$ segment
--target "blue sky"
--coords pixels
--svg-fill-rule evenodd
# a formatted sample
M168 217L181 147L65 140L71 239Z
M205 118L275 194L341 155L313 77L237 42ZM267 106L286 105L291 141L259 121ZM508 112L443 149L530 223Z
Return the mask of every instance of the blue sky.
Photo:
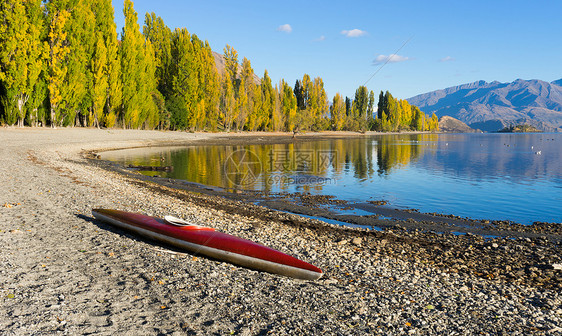
M406 98L430 91L479 80L509 82L518 78L551 81L562 78L562 1L554 0L518 1L399 1L292 1L224 1L138 0L133 2L142 28L145 12L152 12L161 17L170 28L184 27L201 39L208 40L213 50L221 53L227 43L238 51L240 62L244 56L250 60L255 71L261 78L266 68L274 83L284 78L291 86L306 73L313 77L322 77L330 100L337 92L352 97L357 87L366 83L369 90L389 90L395 97ZM124 24L122 0L113 0L117 25L119 33ZM382 66L389 56L394 55L389 62Z

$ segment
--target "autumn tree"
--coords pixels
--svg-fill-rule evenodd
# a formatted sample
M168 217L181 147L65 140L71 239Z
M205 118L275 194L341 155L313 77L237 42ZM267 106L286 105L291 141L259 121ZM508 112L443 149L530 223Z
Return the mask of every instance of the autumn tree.
M339 131L343 129L345 124L346 118L346 112L345 103L343 98L339 92L333 98L332 105L330 108L331 124L332 130Z
M89 126L94 126L99 127L103 117L104 107L107 99L107 95L109 84L107 74L107 49L101 32L97 32L96 45L91 67L92 67L93 75L91 92L93 105L91 114L88 119Z
M160 92L166 96L168 95L171 88L170 68L173 61L172 54L172 32L168 26L166 26L162 18L153 13L146 13L143 28L143 36L151 42L155 51L155 75L157 83L157 87Z
M49 46L48 71L48 84L50 112L50 122L53 127L61 123L61 115L64 108L63 84L65 80L68 69L66 63L67 56L70 52L70 48L67 39L67 33L64 28L70 17L70 13L68 10L56 8L53 4L49 3L48 7L49 19L49 25L48 42Z
M155 127L157 108L152 96L155 89L156 91L156 80L155 75L156 67L154 63L154 50L150 41L146 40L140 32L137 20L137 14L134 9L132 1L125 0L124 7L125 25L122 32L121 53L121 74L123 86L123 98L122 123L125 128L139 128L143 125L150 128Z
M88 120L89 125L112 127L115 125L117 113L121 106L122 88L120 77L120 61L118 51L118 45L116 27L114 20L114 12L111 0L95 0L90 2L92 8L95 15L95 38L90 63L90 69L92 78L88 93L91 97L91 101L92 105Z
M246 125L248 116L249 116L252 109L253 104L252 97L255 85L254 78L254 73L249 60L244 56L242 63L242 67L240 77L239 86L236 98L236 102L238 111L237 115L236 126L237 130L242 130Z
M293 89L282 79L280 92L282 111L284 118L284 129L290 132L295 130L296 124L295 126L297 111L297 98L295 97Z
M272 84L271 79L268 74L268 70L265 70L261 85L261 108L259 111L261 122L261 129L265 131L269 131L274 130L276 125L280 124L279 116L274 114L275 100L275 93Z
M229 77L232 82L234 90L237 91L238 89L238 52L231 46L227 44L223 50L223 54L225 65L225 71L229 73Z
M221 88L220 111L220 120L222 120L223 128L226 131L230 131L236 118L236 111L234 91L233 84L228 71L225 71L221 78Z
M198 77L200 90L198 91L199 95L199 104L204 100L204 119L200 119L199 122L198 128L202 129L206 127L211 130L215 130L219 112L220 86L220 81L218 72L212 50L208 42L206 40L202 45L198 58L199 70L200 72Z
M0 102L3 106L6 122L10 124L18 123L20 127L24 125L26 114L26 104L36 89L41 74L45 68L46 45L41 40L44 28L41 13L41 1L35 0L22 1L18 0L11 1L5 0L0 3L0 15L2 19L0 23L0 84L3 88L4 93Z

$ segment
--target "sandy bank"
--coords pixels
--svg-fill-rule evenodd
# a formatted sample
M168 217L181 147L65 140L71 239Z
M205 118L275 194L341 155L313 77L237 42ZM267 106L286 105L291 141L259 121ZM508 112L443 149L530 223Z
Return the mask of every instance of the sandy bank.
M381 232L343 229L298 217L213 196L173 189L112 172L80 154L92 150L153 145L219 141L225 134L79 129L0 129L0 191L0 330L7 335L48 333L79 334L244 334L395 334L508 333L519 334L560 332L562 305L559 283L560 272L549 266L560 262L560 244L540 238L486 241L476 236L435 235L397 229ZM108 207L159 215L169 213L265 244L313 263L325 271L325 278L316 282L301 281L253 271L181 252L128 234L93 220L90 212L93 207ZM241 134L231 134L232 141L246 141ZM533 255L532 264L524 260Z

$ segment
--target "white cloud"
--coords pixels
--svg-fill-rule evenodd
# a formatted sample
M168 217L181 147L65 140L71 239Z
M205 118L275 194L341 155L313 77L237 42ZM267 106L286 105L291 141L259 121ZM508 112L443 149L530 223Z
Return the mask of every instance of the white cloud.
M283 32L290 33L292 32L292 28L290 24L283 24L285 25L280 25L277 29L277 31Z
M341 31L341 34L345 35L347 37L358 37L363 36L367 34L367 32L359 29L353 29L351 30L345 30Z
M411 58L405 56L397 55L398 54L382 55L382 54L377 56L373 62L373 66L374 65L389 63L396 63L411 60Z
M446 57L440 59L439 62L444 62L455 61L455 58L454 58L450 56L446 56Z
M317 42L323 41L327 38L323 35L318 38L313 41L319 41Z

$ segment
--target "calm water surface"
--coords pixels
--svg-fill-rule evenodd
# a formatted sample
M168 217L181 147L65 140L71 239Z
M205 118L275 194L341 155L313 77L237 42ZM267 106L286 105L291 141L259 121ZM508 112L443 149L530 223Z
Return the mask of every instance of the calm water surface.
M173 166L173 171L146 171L142 173L178 179L230 189L259 190L273 192L309 192L313 194L334 195L338 198L354 202L363 202L371 200L386 200L390 206L398 208L414 208L424 212L435 212L481 219L505 219L527 224L537 221L562 222L562 134L418 134L414 135L380 135L361 138L326 140L273 145L220 146L203 146L148 148L115 151L103 153L102 158L126 165L145 166Z

